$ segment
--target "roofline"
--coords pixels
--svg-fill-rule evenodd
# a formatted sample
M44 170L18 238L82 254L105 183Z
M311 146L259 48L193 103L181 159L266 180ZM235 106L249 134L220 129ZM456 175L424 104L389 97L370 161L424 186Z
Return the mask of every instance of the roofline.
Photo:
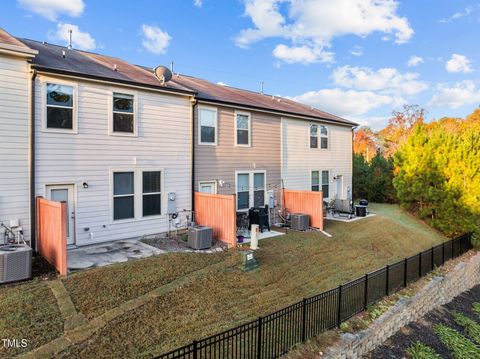
M25 57L30 58L34 58L38 53L38 51L30 48L17 45L8 44L4 43L0 43L0 52L3 53L11 55Z
M298 113L272 109L256 106L246 105L230 102L219 100L215 100L199 97L197 96L198 101L202 103L211 104L219 104L228 107L232 107L241 109L254 110L260 112L268 113L272 113L278 115L284 115L290 117L307 120L314 121L321 121L335 124L343 126L348 127L354 128L359 126L359 124L352 122L343 122L318 116L310 116L298 114Z
M107 77L94 75L84 74L79 73L75 72L51 68L35 64L31 64L31 67L41 73L60 75L66 77L81 79L87 79L102 82L114 84L120 84L128 86L147 89L159 91L161 92L187 96L195 96L196 92L192 91L170 88L166 88L160 85L159 86L133 81L114 79Z

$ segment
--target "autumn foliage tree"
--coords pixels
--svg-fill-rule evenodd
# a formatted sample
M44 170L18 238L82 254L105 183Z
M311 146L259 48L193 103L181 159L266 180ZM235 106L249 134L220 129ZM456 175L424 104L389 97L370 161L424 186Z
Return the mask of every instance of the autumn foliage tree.
M363 126L355 131L354 138L354 153L362 155L366 159L367 163L376 154L378 149L379 149L378 144L378 139L376 135L371 128L366 126Z

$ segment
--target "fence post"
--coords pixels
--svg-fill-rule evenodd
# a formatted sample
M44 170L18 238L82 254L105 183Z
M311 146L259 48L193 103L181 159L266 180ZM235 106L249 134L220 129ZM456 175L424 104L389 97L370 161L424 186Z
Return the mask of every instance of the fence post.
M443 242L442 245L442 266L445 262L445 242Z
M257 344L257 359L261 359L262 355L262 350L261 352L262 346L262 321L263 321L262 317L259 317L258 319Z
M365 283L364 300L364 308L366 311L368 304L368 274L369 273L365 274Z
M305 342L306 338L306 298L303 298L302 305L302 342Z
M451 244L451 255L452 253L451 257L452 259L455 258L454 253L454 241L452 240L450 240Z
M197 353L197 349L198 343L195 339L192 344L193 344L193 359L197 359L198 358Z
M389 267L390 267L387 263L386 268L386 290L385 292L387 297L389 294Z
M408 273L407 269L408 263L407 258L405 258L404 261L404 287L408 286L407 285L407 275Z
M422 252L419 252L419 269L418 274L419 272L419 278L423 277L422 276Z
M434 268L434 248L432 245L431 252L431 269L433 272Z
M341 321L341 309L342 291L342 285L339 285L338 290L339 288L338 299L338 305L337 322L337 326L340 327Z

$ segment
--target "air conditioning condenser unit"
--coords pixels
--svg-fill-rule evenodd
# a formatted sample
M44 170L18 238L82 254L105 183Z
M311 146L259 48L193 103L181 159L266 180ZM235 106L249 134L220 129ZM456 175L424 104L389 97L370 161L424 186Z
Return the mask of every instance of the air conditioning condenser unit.
M18 281L31 278L32 258L32 250L28 245L21 244L4 245L0 247L0 283L4 283Z
M291 229L300 231L304 231L309 229L309 225L310 219L309 215L305 214L297 213L293 213L295 214L291 214Z

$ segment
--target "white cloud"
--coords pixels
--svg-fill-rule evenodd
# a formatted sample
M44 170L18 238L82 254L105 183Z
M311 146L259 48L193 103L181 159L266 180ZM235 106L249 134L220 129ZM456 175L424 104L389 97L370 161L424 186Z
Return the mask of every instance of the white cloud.
M333 113L340 116L361 116L369 111L385 105L398 105L403 103L403 100L389 96L376 94L375 92L369 91L344 90L337 88L331 89L324 89L317 91L310 91L298 96L291 98L294 100L305 104L319 108L322 110Z
M424 59L422 57L416 56L411 56L408 61L407 64L408 67L415 67L422 63L424 63Z
M143 24L142 26L142 30L144 38L142 42L143 46L149 51L155 54L164 54L170 42L171 38L169 34L156 26L149 25Z
M480 104L480 90L472 80L465 80L450 86L443 84L439 85L438 90L438 94L434 95L427 105L437 107L448 107L453 109L461 107L465 105Z
M96 49L98 46L96 40L87 32L81 31L79 27L76 25L65 23L58 23L55 31L49 33L48 37L55 41L61 41L65 44L68 44L69 40L69 30L72 30L72 42L73 48L90 51Z
M452 54L452 55L451 59L446 62L445 68L448 72L453 73L457 73L461 72L463 73L467 73L472 71L472 69L470 65L470 61L466 56L458 54Z
M83 12L85 7L83 0L17 0L20 7L40 15L52 21L56 21L57 17L62 14L64 14L72 17L76 17L80 16Z
M469 15L474 11L474 7L470 6L468 6L462 11L454 13L451 17L445 18L440 19L439 23L448 23L458 19Z
M199 8L202 7L202 0L194 0L194 6L199 7Z
M295 55L284 56L288 61L306 63L331 61L333 53L324 54L325 50L331 46L332 38L348 35L354 35L365 37L374 32L380 32L394 36L396 43L405 43L412 37L413 31L407 19L397 15L398 3L394 0L379 1L374 0L306 0L245 0L245 15L251 18L254 27L242 30L235 39L236 44L241 47L247 47L251 44L266 38L275 37L290 40L291 46L283 45L282 50L295 49ZM302 49L303 56L298 56L298 49ZM285 55L285 51L277 51L277 53ZM312 55L316 55L315 61L312 61ZM305 51L306 47L311 51Z
M273 55L278 59L283 61L287 63L300 63L307 64L317 62L326 62L330 63L333 62L333 58L334 56L332 52L324 51L320 49L311 48L307 46L291 47L287 46L283 44L278 44L273 51Z
M335 84L339 86L359 90L376 91L382 94L401 96L409 96L414 95L429 88L425 82L418 80L419 74L410 72L402 73L394 68L381 68L376 71L366 67L354 67L347 65L333 70L332 77Z
M363 48L361 46L357 45L353 47L350 51L350 53L354 56L362 56L363 54Z

